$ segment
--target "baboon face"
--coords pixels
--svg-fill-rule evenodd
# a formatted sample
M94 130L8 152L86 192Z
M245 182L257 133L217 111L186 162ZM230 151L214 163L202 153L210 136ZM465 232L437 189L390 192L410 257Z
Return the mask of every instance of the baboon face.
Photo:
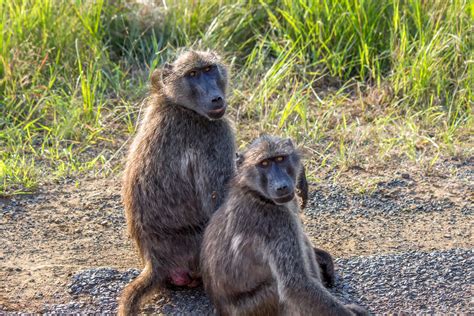
M162 70L161 77L164 93L172 102L186 107L212 120L218 119L222 118L225 113L227 105L226 100L227 72L224 65L220 61L218 56L212 52L201 52L191 51L182 55L172 64L166 64Z
M237 163L239 167L240 182L251 188L267 199L271 200L277 204L283 204L292 200L295 195L295 188L296 178L300 168L301 168L300 159L290 139L285 139L269 136L264 136L255 141L244 154L238 157Z

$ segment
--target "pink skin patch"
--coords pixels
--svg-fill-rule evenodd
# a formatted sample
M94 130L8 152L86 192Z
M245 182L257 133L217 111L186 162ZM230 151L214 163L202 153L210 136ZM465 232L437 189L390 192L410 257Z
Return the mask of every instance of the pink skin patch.
M175 268L177 269L172 270L170 274L171 283L174 285L179 286L185 286L191 284L193 281L190 276L188 270L180 268Z
M170 281L170 283L176 286L186 286L190 288L194 288L200 285L201 283L201 278L192 276L190 271L187 269L179 268L175 268L177 269L172 270L169 277Z

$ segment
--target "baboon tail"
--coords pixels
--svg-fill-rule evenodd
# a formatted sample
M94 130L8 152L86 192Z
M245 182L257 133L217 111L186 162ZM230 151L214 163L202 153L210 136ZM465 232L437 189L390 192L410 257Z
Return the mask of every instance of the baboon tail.
M118 312L118 316L124 316L137 315L139 310L139 305L142 298L147 294L153 290L157 282L156 277L150 262L148 262L143 270L138 277L126 286L123 291L120 298Z

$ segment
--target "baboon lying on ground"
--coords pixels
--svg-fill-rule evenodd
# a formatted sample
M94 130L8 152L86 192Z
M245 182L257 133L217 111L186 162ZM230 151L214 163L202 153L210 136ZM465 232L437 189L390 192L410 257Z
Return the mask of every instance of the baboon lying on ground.
M301 167L300 158L291 141L271 136L265 136L258 139L240 156L235 177L231 181L226 201L214 215L205 231L201 255L201 264L204 286L219 315L365 315L367 311L356 305L344 305L329 293L322 284L321 268L308 238L304 233L299 215L298 202L294 199L296 179Z
M140 275L124 289L120 300L119 315L137 314L141 298L156 288L169 285L194 287L200 283L199 256L203 232L211 215L222 204L226 185L232 176L235 168L235 142L233 132L227 120L223 118L226 108L227 69L214 52L189 51L183 54L174 62L153 73L151 94L147 109L129 152L123 180L123 198L129 234L136 243L145 267Z

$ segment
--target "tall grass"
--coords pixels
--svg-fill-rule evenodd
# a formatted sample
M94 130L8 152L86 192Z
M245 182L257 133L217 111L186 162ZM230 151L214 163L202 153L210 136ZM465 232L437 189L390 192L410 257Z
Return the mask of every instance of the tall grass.
M0 0L0 194L30 192L41 183L76 175L83 172L104 173L119 170L127 138L133 134L142 99L146 95L148 73L176 54L180 47L211 48L219 50L233 67L232 118L236 121L240 145L262 132L284 134L295 138L305 150L313 179L325 170L341 172L352 166L386 166L401 160L429 168L442 156L468 156L472 154L472 116L474 73L474 5L468 0L439 1L401 0L366 1L362 0L292 1L167 1L144 4L121 1Z

